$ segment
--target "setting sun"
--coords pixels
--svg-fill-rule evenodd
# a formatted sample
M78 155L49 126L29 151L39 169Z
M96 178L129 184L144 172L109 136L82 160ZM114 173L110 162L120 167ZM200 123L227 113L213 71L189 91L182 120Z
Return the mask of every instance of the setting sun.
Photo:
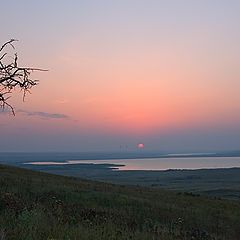
M140 143L138 144L138 148L140 148L140 149L144 147L144 144Z

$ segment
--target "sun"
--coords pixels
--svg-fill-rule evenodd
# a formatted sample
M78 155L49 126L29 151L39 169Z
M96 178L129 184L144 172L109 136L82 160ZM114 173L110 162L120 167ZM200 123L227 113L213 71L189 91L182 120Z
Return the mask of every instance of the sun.
M140 143L138 144L138 148L142 149L144 146L144 144Z

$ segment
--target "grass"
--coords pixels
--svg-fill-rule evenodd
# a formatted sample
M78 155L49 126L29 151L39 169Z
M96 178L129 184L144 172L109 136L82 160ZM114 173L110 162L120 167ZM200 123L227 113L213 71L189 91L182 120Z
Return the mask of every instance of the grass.
M212 169L184 170L149 171L113 171L103 165L96 164L88 165L83 165L79 164L73 165L24 165L19 164L19 166L24 166L24 168L50 173L67 176L71 176L105 182L124 185L132 185L150 187L188 192L191 192L195 194L202 194L214 197L219 197L234 200L240 200L240 168Z
M216 199L191 193L185 193L144 187L117 185L49 174L19 168L0 165L0 240L28 240L32 239L37 240L90 240L107 239L111 240L136 239L148 240L152 239L175 240L179 239L220 240L238 240L240 235L240 203L235 201Z

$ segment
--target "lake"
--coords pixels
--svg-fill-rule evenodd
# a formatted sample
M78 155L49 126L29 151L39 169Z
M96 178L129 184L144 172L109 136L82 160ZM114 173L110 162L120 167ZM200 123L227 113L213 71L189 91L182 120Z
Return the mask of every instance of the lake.
M121 171L126 170L157 170L180 169L206 169L223 168L227 168L240 167L240 157L179 157L175 158L173 157L169 158L146 158L124 159L118 159L96 160L72 160L59 162L57 161L44 161L28 162L23 164L40 165L59 165L90 164L102 165L103 164L109 164L109 168L114 168L112 169Z

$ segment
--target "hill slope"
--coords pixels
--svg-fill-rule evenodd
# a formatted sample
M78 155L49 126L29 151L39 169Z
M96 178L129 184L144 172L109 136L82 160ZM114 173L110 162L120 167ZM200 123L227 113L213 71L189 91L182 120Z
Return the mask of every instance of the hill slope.
M216 199L190 194L149 188L122 186L48 174L8 166L0 165L0 239L29 240L48 240L90 239L94 240L103 239L173 239L200 239L204 240L213 239L238 240L240 235L240 202Z

